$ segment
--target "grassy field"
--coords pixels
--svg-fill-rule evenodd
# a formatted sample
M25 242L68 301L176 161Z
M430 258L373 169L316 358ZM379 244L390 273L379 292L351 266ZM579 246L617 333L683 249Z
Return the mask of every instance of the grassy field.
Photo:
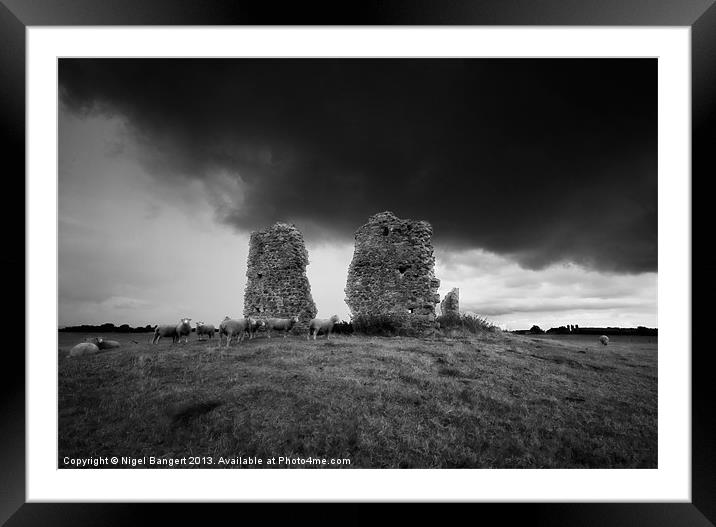
M218 458L349 458L351 468L657 468L657 339L653 337L612 337L608 347L600 346L596 336L526 336L487 332L477 335L432 339L341 336L309 342L299 337L267 339L263 336L225 350L217 349L217 340L199 342L193 333L188 344L149 344L150 333L102 335L121 342L120 348L85 357L67 357L69 349L89 335L59 332L59 466L65 456L77 458L116 456L179 458L186 456L211 457L216 468Z

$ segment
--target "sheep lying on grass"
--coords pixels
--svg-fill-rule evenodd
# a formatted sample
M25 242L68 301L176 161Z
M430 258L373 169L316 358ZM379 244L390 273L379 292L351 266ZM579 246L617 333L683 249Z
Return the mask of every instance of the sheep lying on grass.
M604 335L603 335L599 337L599 341L602 345L606 346L607 344L608 346L609 340L608 336Z
M98 346L93 343L89 342L83 342L74 346L69 352L69 356L73 357L87 355L91 354L95 354L99 352Z
M288 333L299 320L298 316L295 316L291 318L270 318L265 321L265 325L267 333L269 338L271 338L271 333L274 329L284 334L284 340Z
M199 341L203 335L207 335L210 340L214 337L215 329L214 325L208 324L204 324L204 322L196 322L196 331Z
M172 337L172 342L180 342L181 338L184 337L185 343L188 342L188 336L191 332L190 318L183 318L178 325L160 325L155 328L152 344L157 344L162 337Z
M309 340L312 333L315 341L316 337L320 331L323 331L329 341L330 335L333 329L333 326L339 322L339 318L337 315L333 315L330 319L314 319L310 322L309 326L309 330L307 338Z
M87 342L95 344L100 350L117 348L120 347L120 343L118 341L110 340L106 340L101 337L91 337L84 340Z

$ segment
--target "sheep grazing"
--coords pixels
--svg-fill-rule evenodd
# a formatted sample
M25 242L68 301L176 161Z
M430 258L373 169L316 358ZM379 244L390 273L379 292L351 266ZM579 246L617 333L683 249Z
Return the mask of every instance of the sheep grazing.
M85 339L85 342L94 343L100 350L116 348L120 347L120 343L118 341L110 340L106 340L101 337L93 337Z
M237 337L239 344L243 339L244 335L249 327L249 319L231 319L227 316L221 323L219 327L219 345L221 345L223 336L227 337L226 347L228 348L233 337Z
M208 338L211 339L214 337L215 330L215 326L210 324L206 324L203 322L196 322L196 331L199 341L203 335L208 335Z
M249 323L246 331L248 332L250 340L253 339L257 331L261 328L266 326L266 323L262 320L257 320L250 317L248 319Z
M299 320L298 316L294 316L294 317L286 319L287 318L270 318L265 321L265 325L267 333L269 338L271 338L271 333L274 329L280 332L284 332L284 340L288 333Z
M334 325L339 322L339 318L337 315L333 315L330 319L314 319L310 322L309 326L309 330L307 338L309 340L312 333L314 341L319 332L323 331L326 335L328 341Z
M603 335L599 337L599 341L602 345L607 346L609 342L609 340L608 336L604 335Z
M83 342L74 346L69 352L69 356L73 357L99 353L99 349L97 345L91 342Z
M172 337L172 343L179 342L183 336L186 344L188 341L188 336L191 332L190 318L182 318L179 324L175 325L158 325L155 329L152 344L157 344L162 337Z

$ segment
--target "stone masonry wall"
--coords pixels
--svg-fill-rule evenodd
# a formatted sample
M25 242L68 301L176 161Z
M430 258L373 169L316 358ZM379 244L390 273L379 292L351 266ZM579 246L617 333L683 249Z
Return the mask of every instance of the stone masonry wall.
M295 226L283 223L276 223L271 228L251 233L247 270L247 281L244 299L244 315L260 319L275 317L286 318L299 316L299 323L294 326L294 333L307 331L309 321L315 317L317 312L311 293L310 285L306 275L306 266L310 263L302 234Z
M368 315L396 315L409 320L411 324L422 321L424 326L430 326L435 320L435 306L440 300L437 292L440 282L434 275L434 258L431 240L432 228L428 222L400 219L390 212L381 212L370 217L368 223L359 228L355 235L355 246L353 258L349 268L346 289L346 302L353 316Z
M454 287L451 291L446 294L443 300L440 305L441 307L441 315L459 315L459 289Z

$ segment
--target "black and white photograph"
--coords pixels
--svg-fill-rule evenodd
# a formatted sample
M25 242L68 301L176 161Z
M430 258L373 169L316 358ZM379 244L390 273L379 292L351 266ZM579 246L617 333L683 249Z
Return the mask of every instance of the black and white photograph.
M58 469L290 468L301 469L658 469L658 246L657 173L658 59L649 58L58 58L58 93L58 334Z

